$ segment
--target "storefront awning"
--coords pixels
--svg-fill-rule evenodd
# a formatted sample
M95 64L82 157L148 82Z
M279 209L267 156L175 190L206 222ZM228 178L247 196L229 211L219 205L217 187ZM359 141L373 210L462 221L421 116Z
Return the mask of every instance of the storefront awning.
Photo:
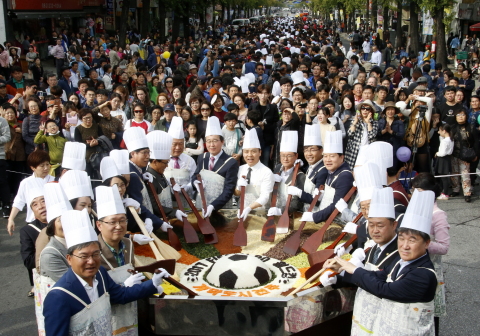
M42 12L38 11L34 12L23 12L15 11L16 16L17 14L17 19L37 19L60 18L65 18L82 17L88 14L84 11L68 11L60 12L56 11L48 12Z

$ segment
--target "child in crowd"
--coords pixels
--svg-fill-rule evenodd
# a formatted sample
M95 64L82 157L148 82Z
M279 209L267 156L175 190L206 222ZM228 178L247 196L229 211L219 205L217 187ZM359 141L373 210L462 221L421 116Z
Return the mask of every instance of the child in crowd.
M224 138L224 144L223 149L225 153L231 156L238 161L240 161L242 154L242 145L243 133L241 129L236 126L238 122L237 116L233 113L227 113L224 118L225 124L222 129L222 133Z
M239 120L238 119L239 112L238 105L232 103L227 106L227 109L229 113L232 113L237 116L237 122L235 126L235 128L239 128L244 135L246 128L246 127L245 123L243 121ZM225 122L225 119L224 120Z
M52 164L52 168L55 169L55 165L60 165L62 161L65 144L67 140L63 136L54 120L50 119L43 123L39 126L39 131L34 139L34 144L41 144L46 143L48 146L48 150L50 158L50 163Z
M187 127L188 136L185 139L185 153L193 158L196 162L199 155L204 154L204 143L201 137L197 135L197 128L196 124L194 120L188 122Z
M247 112L246 123L250 130L251 129L255 129L260 143L261 149L263 150L265 146L262 128L258 125L262 120L262 116L260 112L256 110L252 110Z
M437 159L435 167L435 175L447 175L451 173L451 154L453 153L454 143L450 137L451 128L449 124L440 124L438 127L438 132L440 136L440 145L438 151L435 155ZM449 200L450 177L441 177L442 193L437 199L440 200Z

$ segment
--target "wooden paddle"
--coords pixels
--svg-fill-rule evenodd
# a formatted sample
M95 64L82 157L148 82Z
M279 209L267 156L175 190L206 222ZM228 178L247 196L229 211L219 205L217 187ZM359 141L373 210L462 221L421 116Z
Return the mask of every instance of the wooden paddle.
M234 235L233 245L236 246L246 246L247 244L247 235L246 230L244 226L244 221L241 217L238 221L238 225ZM245 192L245 186L241 186L240 205L239 213L242 214L244 210Z
M297 252L301 242L300 240L301 236L301 234L306 224L306 221L302 221L298 229L297 230L286 242L283 249L284 252L290 255L295 255ZM311 212L314 208L317 203L319 198L322 193L320 191L324 189L324 185L322 185L318 188L319 192L319 193L315 196L311 203L309 207L308 212Z
M318 248L322 243L324 234L335 218L339 212L336 208L334 210L321 229L316 232L308 238L305 242L302 247L302 251L308 254L316 252ZM345 196L343 199L347 203L355 192L357 188L354 185Z
M207 244L213 244L218 242L218 237L215 230L211 224L209 226L204 219L195 206L187 193L184 189L181 189L182 193L190 207L191 207L197 219L197 223L200 229L200 230L204 236L204 242Z
M198 243L199 241L198 235L192 225L188 221L186 217L182 217L183 225L183 229L185 241L188 243ZM179 211L185 212L183 206L182 201L179 194L174 190L173 189L174 194L178 207ZM174 179L173 177L170 179L172 187L176 184Z
M163 279L179 289L181 289L185 290L188 294L188 298L193 298L196 296L198 296L198 294L194 292L190 289L171 277L167 277ZM156 269L154 273L158 275L161 271L157 269Z
M153 184L147 181L146 183L150 189L154 197L154 199L159 209L162 216L163 221L167 223L169 223L168 219L159 199ZM181 243L173 229L169 228L167 231L169 243L175 250L180 251L182 248Z
M202 202L202 207L205 212L207 210L207 206L206 199L204 191L202 178L200 174L198 174L197 177L197 179L200 183L199 187L200 191L200 194ZM216 231L210 221L210 217L209 217L204 218L204 219L207 225L211 226L212 230L213 230L215 235L216 235Z
M276 230L274 218L273 214L272 216L268 216L267 220L264 225L262 229L262 233L261 238L262 241L274 242L275 238ZM271 203L271 207L276 207L277 196L278 194L278 189L281 182L275 182L274 185L272 193Z
M150 237L150 235L146 229L144 223L139 216L134 208L135 207L129 206L129 209L136 221L143 235ZM154 241L150 241L149 244L154 254L157 261L159 260L163 260L165 259L159 251L158 247L155 245Z
M289 207L292 197L292 195L288 195L284 211L277 224L276 233L282 234L287 233L288 233L290 222L289 214L288 213ZM298 173L300 167L300 163L297 163L294 169L292 175L293 173L292 179L290 184L291 186L295 186L295 184Z
M324 250L318 251L308 256L309 261L312 266L305 272L305 277L309 277L313 274L315 274L318 270L322 268L326 260L333 258L336 255L333 249ZM346 248L355 242L357 238L357 235L353 235L343 246Z

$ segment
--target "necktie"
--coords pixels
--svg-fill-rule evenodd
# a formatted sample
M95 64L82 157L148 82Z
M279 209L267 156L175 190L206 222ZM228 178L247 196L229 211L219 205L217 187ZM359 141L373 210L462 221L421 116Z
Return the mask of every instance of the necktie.
M172 157L172 158L174 161L174 169L180 169L180 166L178 160L180 159L177 157Z
M377 264L377 262L381 253L381 249L377 246L375 251L374 254L372 261L373 264Z
M250 184L250 183L252 168L248 168L248 172L246 178L247 183Z
M215 157L211 156L210 159L209 170L213 171L215 159Z

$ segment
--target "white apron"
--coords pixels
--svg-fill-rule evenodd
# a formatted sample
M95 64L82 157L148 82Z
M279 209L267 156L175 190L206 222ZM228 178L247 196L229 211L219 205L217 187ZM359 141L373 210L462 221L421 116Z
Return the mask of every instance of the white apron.
M287 191L287 187L291 184L289 183L287 184L282 181L282 182L279 183L277 196L276 207L277 207L281 210L282 214L284 212L287 199L288 195Z
M52 289L56 282L49 277L42 275L38 273L36 268L32 269L33 275L34 286L35 300L35 311L38 329L39 336L43 336L46 334L45 329L43 311L43 303L48 292ZM39 269L41 269L40 261L42 253L47 249L53 249L57 251L59 255L60 255L66 260L65 256L53 246L46 246L42 251L40 255L39 262Z
M381 299L359 287L356 294L354 303L352 321L351 336L369 335L373 334L373 329L375 321L378 315L381 304ZM380 266L388 259L396 253L391 253L382 260L378 265L378 266L366 261L364 268L369 271L378 271ZM370 250L365 259L368 260L373 249Z
M245 189L245 202L244 200L245 207L248 206L256 201L260 196L261 192L260 186L254 185L247 185ZM264 212L265 212L265 208L268 207L268 203L264 206L254 209L257 215L258 214Z
M115 304L111 306L111 322L114 335L125 335L131 336L138 335L138 322L137 305L136 301L125 304ZM132 263L133 247L131 242L129 263L119 267L114 268L102 254L101 256L109 267L108 273L115 283L121 285L131 274L127 271L135 269Z
M68 294L85 306L85 308L70 318L69 335L74 336L111 336L113 333L111 321L111 315L110 296L106 289L103 278L103 276L100 271L103 288L104 286L104 294L92 303L88 304L86 303L73 293L61 287L55 287L51 290L60 290Z
M434 316L439 317L446 316L446 309L445 288L445 284L444 279L442 259L442 255L430 254L430 258L434 266L435 272L437 276L438 283L437 290L434 301L435 305L435 311ZM435 241L435 239L432 235L430 240ZM433 212L434 213L442 210L438 210Z
M322 210L329 206L329 205L333 203L335 194L335 189L331 186L336 180L343 172L351 172L348 170L343 170L336 176L335 177L330 184L331 185L325 184L325 189L320 205L320 210Z
M173 208L173 205L172 194L169 187L167 185L167 187L163 189L161 193L159 194L158 195L159 200L162 206L162 207Z
M389 336L434 336L434 301L414 303L401 303L386 299L381 299L380 312L374 326L374 332L376 335ZM391 272L387 278L386 282L390 283L394 281L391 277ZM434 270L427 268L426 269L436 274ZM392 270L394 270L400 261L400 259Z
M231 157L225 161L223 165L219 167L216 171L211 171L207 169L202 169L199 173L203 180L205 184L205 192L206 204L209 205L215 200L223 193L224 189L224 184L225 178L217 173L225 166L228 161L235 160ZM202 207L202 202L200 193L197 193L196 206L200 210ZM233 209L231 198L223 207L223 209Z
M191 181L190 172L186 169L175 169L168 167L164 170L164 175L168 182L169 182L172 177L174 178L176 184L182 185L186 185L190 183ZM184 209L190 209L190 206L185 199L182 193L179 193ZM176 201L174 202L172 201L172 197L170 194L170 199L172 203L172 207L176 206ZM165 192L169 188L167 188L161 193ZM168 196L164 195L165 199Z

